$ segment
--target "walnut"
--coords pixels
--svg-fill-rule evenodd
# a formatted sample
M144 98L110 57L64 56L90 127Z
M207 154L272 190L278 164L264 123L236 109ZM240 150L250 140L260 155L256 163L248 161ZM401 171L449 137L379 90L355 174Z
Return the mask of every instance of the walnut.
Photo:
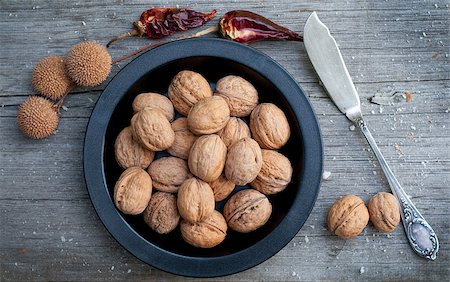
M147 107L133 116L131 120L131 127L133 131L133 138L146 148L153 151L161 151L170 147L174 141L175 137L175 134L171 127L170 123L160 110Z
M221 201L228 197L234 189L235 188L235 184L230 181L226 178L224 174L221 174L217 179L211 182L209 182L209 184L213 191L215 200L216 202Z
M384 192L380 192L375 195L369 200L368 208L370 217L370 220L377 230L389 233L393 231L398 225L400 221L400 214L398 202L394 195L390 193Z
M137 166L146 169L154 159L154 152L146 149L139 144L138 142L134 141L132 131L130 127L126 127L121 131L116 139L114 148L115 150L115 155L117 163L123 168L125 169L133 166Z
M277 193L283 191L291 181L292 173L293 171L292 166L288 158L281 154L275 151L262 149L262 157L263 163L261 169L256 178L249 184L254 188L262 193L268 195Z
M330 231L338 236L343 239L347 239L355 237L362 232L362 231L368 223L369 219L369 213L362 199L354 195L347 195L342 198L336 201L329 210L327 219L328 227Z
M138 167L130 167L123 172L114 187L114 201L117 208L122 212L126 214L136 215L142 213L145 209L150 201L152 190L152 180L146 171Z
M197 138L188 128L187 122L187 118L181 117L172 122L171 126L174 131L175 135L175 139L172 145L166 150L172 155L184 159L188 159L189 153L191 148L193 144Z
M171 122L174 118L174 108L171 102L167 97L157 93L142 93L137 95L133 101L132 106L135 113L138 112L146 107L149 107L161 110L165 117Z
M253 137L263 149L277 149L283 146L288 140L290 136L290 129L288 121L283 111L273 104L269 103L262 103L253 110L250 117L250 129Z
M174 77L169 86L168 95L174 106L177 111L182 115L187 116L192 106L204 98L209 97L213 95L211 88L207 80L203 76L198 73L191 71L185 70L180 72Z
M227 225L225 220L221 213L215 210L214 210L210 217L206 218L204 221L196 223L192 223L188 221L184 220L181 222L180 227L182 238L189 244L196 247L203 248L211 248L218 245L225 239L227 231Z
M262 153L260 148L257 142L251 138L247 137L236 142L230 146L226 159L225 170L225 174L228 180L232 182L237 185L244 185L253 181L257 176L262 166Z
M219 80L216 85L216 93L227 101L230 109L231 116L240 117L249 115L258 103L258 93L254 86L249 82L241 77L232 75L229 75Z
M186 220L190 222L199 222L204 220L210 216L214 210L215 206L214 195L212 190L210 186L205 182L194 177L184 181L178 191L177 206L181 217Z
M158 190L164 192L172 193L176 193L183 182L187 179L193 177L190 173L188 168L187 161L176 157L163 157L156 160L148 167L148 172L152 179L153 183L153 187Z
M245 189L247 190L242 190L233 195L227 202L224 207L223 213L229 227L237 232L246 233L253 231L264 225L268 220L272 211L272 206L267 197L263 194L253 189Z
M215 133L222 129L227 123L230 118L230 112L227 104L224 99L218 96L212 96L203 99L196 103L191 109L188 115L188 126L191 131L195 134L201 135L202 134L210 134Z
M188 160L189 168L192 174L207 182L216 180L222 172L224 167L227 154L227 149L225 145L218 135L212 134L210 135L204 135L198 138L192 146Z
M180 218L177 207L176 199L175 195L169 193L161 192L155 192L152 196L148 205L143 214L144 220L151 229L160 234L166 234L170 232L176 228L179 222Z
M229 147L233 143L245 137L251 137L250 130L248 126L242 119L234 117L231 117L223 129L222 129L217 133L221 138L227 147Z

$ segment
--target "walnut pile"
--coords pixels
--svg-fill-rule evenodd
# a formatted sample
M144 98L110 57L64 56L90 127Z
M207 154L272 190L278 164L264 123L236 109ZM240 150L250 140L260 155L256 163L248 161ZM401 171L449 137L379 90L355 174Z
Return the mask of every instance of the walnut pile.
M278 149L288 142L290 129L286 116L275 104L268 103L258 104L259 97L257 89L250 82L239 76L229 75L217 81L214 95L209 83L201 74L187 69L178 73L172 80L168 88L168 97L154 92L148 92L137 95L130 106L134 114L130 120L130 125L122 130L117 136L114 149L118 165L125 170L117 181L114 191L114 203L123 214L135 215L142 214L141 218L148 227L148 231L160 236L178 231L186 243L199 248L213 248L225 240L229 228L235 232L248 233L258 229L270 220L272 212L271 195L287 189L292 177L292 167L288 157L270 149ZM223 212L216 208L216 202L224 201ZM236 186L249 185L253 188L243 187L237 193Z

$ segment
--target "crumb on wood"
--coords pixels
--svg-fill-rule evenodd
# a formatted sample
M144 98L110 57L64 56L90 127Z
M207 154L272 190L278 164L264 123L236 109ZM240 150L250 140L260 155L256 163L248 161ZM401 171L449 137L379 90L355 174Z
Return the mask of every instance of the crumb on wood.
M365 269L364 266L362 266L359 271L361 273L359 274L364 274L365 273Z
M413 139L414 135L412 132L407 132L406 134L406 138L409 139Z
M401 154L402 155L404 155L404 151L402 149L399 144L395 143L394 146L395 150Z
M413 96L410 91L405 91L405 98L407 102L409 102L413 101Z
M322 175L322 179L324 180L328 180L330 178L331 174L331 172L329 171L324 171Z

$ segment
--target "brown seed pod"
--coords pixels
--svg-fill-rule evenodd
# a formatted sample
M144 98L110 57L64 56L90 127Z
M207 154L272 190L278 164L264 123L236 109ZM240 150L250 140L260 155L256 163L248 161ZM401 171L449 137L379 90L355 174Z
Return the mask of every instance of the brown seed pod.
M60 56L50 56L41 60L35 67L33 71L32 78L32 84L36 91L48 98L53 100L57 100L63 97L70 91L73 86L73 83L70 78L66 73L65 64L64 58Z
M50 101L42 97L36 96L31 96L20 105L17 114L17 120L19 127L24 134L31 138L38 139L46 138L55 132L59 121L59 113L56 106Z
M189 244L196 247L203 248L211 248L219 244L225 239L227 231L227 225L225 220L221 213L215 210L214 210L212 214L207 218L203 221L194 223L184 220L181 222L180 227L182 238Z
M230 109L231 116L242 117L249 115L253 109L257 106L258 102L258 93L254 86L249 82L241 77L232 75L230 75L221 79L217 82L216 89L216 94L224 98L228 104Z
M86 41L78 44L72 47L67 56L66 61L66 69L69 76L76 84L83 86L95 86L105 81L110 72L112 60L110 55L105 47L93 41Z
M143 213L144 220L151 229L160 234L166 234L170 232L175 229L179 222L180 218L177 207L176 199L175 195L169 193L161 192L157 192L152 195L149 203L147 207Z
M167 118L171 123L174 118L174 108L170 100L166 96L156 93L142 93L137 95L133 101L132 105L134 113L138 112L146 107L149 107L159 109Z

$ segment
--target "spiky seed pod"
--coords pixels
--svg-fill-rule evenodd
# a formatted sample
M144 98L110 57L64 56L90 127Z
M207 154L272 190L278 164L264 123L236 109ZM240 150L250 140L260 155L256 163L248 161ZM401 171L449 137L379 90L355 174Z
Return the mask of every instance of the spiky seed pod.
M37 96L31 96L20 105L17 115L17 122L22 132L30 138L39 139L46 138L55 132L59 121L59 115L57 107L52 102L45 98Z
M33 71L32 78L32 84L35 89L44 96L53 100L57 100L65 96L70 90L73 86L73 83L70 78L67 74L65 69L65 65L64 58L60 56L50 56L41 60L35 67Z
M66 59L66 69L71 79L77 84L83 86L95 86L105 81L110 72L112 60L110 55L105 47L93 41L89 41L80 43L74 46L69 52Z

